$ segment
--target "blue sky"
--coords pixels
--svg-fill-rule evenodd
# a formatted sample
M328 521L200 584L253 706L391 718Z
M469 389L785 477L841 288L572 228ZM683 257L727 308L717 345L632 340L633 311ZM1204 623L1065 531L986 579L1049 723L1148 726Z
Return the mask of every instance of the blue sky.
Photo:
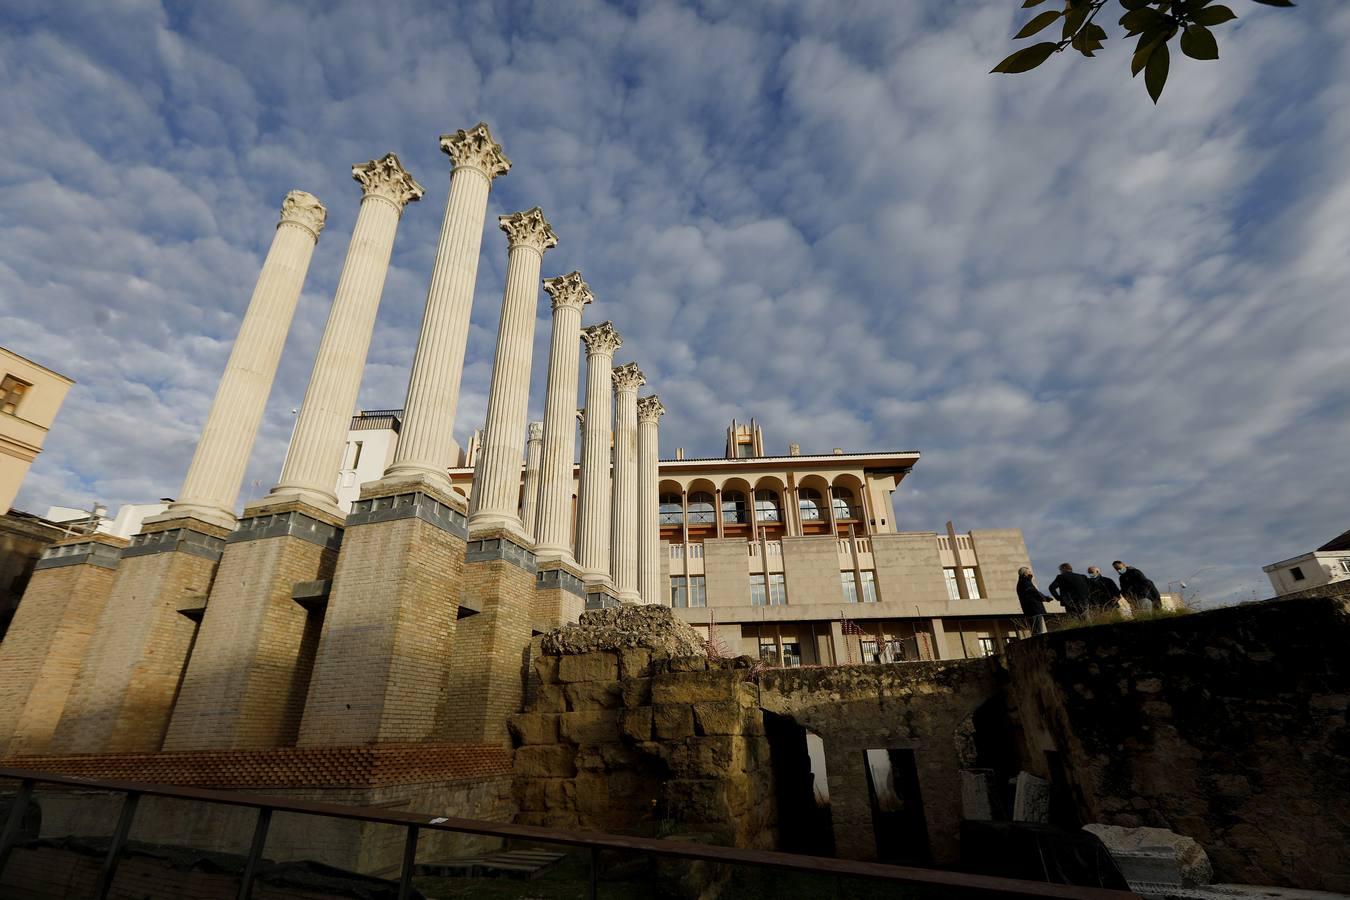
M1219 28L1221 61L1174 60L1171 82L1156 109L1127 69L1127 46L1115 39L1095 61L1057 57L1029 76L988 76L1025 15L1012 0L662 4L159 3L6 3L0 21L0 343L78 379L18 499L19 508L145 501L177 492L287 190L305 188L330 208L242 494L256 497L274 482L318 342L361 194L349 166L394 150L428 192L402 219L360 397L367 408L401 405L449 181L437 135L487 120L515 166L492 190L489 216L540 205L561 239L543 260L545 276L580 268L598 297L586 320L613 319L626 340L617 361L637 360L666 405L662 452L717 453L729 419L757 417L771 449L920 449L926 454L895 499L902 530L1021 526L1038 569L1127 558L1160 582L1185 576L1209 600L1266 595L1261 565L1309 549L1345 529L1350 470L1350 168L1350 4L1311 2L1289 11L1230 0L1241 20ZM460 441L483 417L506 257L505 239L488 219L457 429ZM549 314L541 292L531 413L541 410Z

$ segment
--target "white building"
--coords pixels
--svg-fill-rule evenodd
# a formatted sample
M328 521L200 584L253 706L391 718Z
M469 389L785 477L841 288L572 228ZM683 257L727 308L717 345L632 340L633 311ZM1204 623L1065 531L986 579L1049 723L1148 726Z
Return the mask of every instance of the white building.
M107 507L96 503L92 511L65 507L49 507L44 516L47 521L68 529L73 533L99 533L128 539L141 531L143 521L147 518L165 512L171 500L162 497L160 502L144 504L124 504L113 517L107 516Z
M1313 551L1262 567L1278 597L1350 579L1350 531L1346 531Z

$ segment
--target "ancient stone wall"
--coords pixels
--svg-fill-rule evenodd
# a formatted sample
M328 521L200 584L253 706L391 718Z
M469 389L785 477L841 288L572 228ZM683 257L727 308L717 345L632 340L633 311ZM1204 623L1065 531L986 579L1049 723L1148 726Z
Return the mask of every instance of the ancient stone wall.
M1021 716L1029 770L1051 779L1060 766L1085 822L1168 828L1197 840L1211 856L1217 881L1295 886L1310 889L1350 892L1350 731L1345 720L1350 691L1350 603L1342 599L1276 600L1172 618L1062 631L1014 644L1008 653L1012 701Z

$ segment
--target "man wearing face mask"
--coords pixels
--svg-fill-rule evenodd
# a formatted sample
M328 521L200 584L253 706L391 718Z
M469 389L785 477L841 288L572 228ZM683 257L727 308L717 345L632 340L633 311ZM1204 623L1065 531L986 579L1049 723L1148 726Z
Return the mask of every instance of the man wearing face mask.
M1149 611L1159 608L1161 598L1155 584L1140 570L1117 560L1111 564L1119 576L1120 590L1135 611Z
M1101 574L1100 569L1094 565L1087 568L1088 596L1089 607L1094 611L1104 611L1112 609L1116 606L1121 594L1120 590L1112 579Z

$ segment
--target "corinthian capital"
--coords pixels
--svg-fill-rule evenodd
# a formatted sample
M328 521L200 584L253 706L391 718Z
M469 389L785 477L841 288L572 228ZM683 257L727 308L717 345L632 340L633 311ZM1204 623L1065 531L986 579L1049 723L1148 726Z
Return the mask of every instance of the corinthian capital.
M588 356L597 353L607 353L612 355L622 344L622 339L610 320L582 329L581 335L588 348Z
M472 128L441 136L440 145L443 152L450 156L456 169L462 166L475 169L483 174L490 182L497 177L507 174L511 167L511 161L503 154L501 146L494 141L486 123L480 123Z
M645 377L636 364L632 362L612 368L612 377L615 391L635 391L641 386L645 384Z
M637 399L638 422L658 423L665 410L657 395L651 395Z
M543 422L531 422L528 426L528 441L541 441L543 436Z
M317 240L325 225L326 219L326 208L313 194L299 190L292 190L286 196L283 202L279 225L288 223L297 225L309 231Z
M526 211L505 215L499 217L499 226L508 236L508 248L513 249L519 246L529 247L542 255L547 250L557 245L558 240L550 225L545 219L540 208L536 206Z
M424 193L423 187L415 181L394 153L389 153L379 159L353 166L352 171L354 179L361 183L364 197L378 197L393 204L401 215L407 204L421 198Z
M552 298L552 308L568 307L582 310L585 304L593 302L594 298L588 286L577 270L567 274L543 280L543 286Z

